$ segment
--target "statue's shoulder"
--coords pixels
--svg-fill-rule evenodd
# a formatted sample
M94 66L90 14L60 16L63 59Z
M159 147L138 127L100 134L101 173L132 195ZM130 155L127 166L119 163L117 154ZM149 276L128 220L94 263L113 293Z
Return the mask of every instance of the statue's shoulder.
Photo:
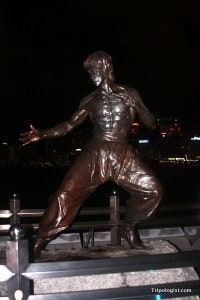
M126 86L126 90L129 95L133 97L137 96L139 92L138 91L137 89L132 87Z
M139 98L139 94L138 90L132 87L131 87L124 85L118 85L118 93L119 91L121 95L125 97L124 98L126 102L127 105L131 106L136 103L136 102Z
M116 85L115 89L120 93L120 92L126 94L126 95L130 95L130 96L138 93L137 89L134 88L126 85L120 85L122 84L118 85L120 84Z

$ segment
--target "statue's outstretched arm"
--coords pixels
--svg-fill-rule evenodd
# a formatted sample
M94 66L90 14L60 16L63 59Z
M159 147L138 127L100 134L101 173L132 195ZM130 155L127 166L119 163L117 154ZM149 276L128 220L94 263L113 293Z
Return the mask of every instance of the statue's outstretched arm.
M29 144L29 143L38 141L42 139L46 139L50 138L61 137L65 135L85 120L88 115L88 114L87 110L83 109L79 109L76 113L75 112L69 121L67 121L63 122L51 128L43 130L39 130L32 125L30 125L30 129L27 131L21 134L21 136L19 140L25 145Z

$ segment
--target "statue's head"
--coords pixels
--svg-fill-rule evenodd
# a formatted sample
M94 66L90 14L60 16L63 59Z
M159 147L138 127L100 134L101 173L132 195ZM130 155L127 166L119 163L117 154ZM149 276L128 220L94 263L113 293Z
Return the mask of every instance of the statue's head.
M112 59L109 54L103 51L97 51L87 55L89 56L85 59L84 64L85 69L87 70L92 80L97 86L101 83L103 79L107 78L113 80L114 80L113 68Z

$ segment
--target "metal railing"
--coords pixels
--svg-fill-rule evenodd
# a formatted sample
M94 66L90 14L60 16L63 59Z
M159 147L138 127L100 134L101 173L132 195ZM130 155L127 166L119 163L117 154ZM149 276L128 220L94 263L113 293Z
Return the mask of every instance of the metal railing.
M71 231L86 230L90 230L90 238L93 239L93 230L96 229L108 228L111 233L111 243L114 245L120 245L121 238L120 240L119 228L122 223L122 220L120 220L120 214L125 211L125 207L120 207L119 202L119 197L116 191L113 191L110 196L109 201L110 206L104 207L95 207L83 208L80 212L80 216L93 216L97 215L102 217L102 221L80 221L74 222L70 228ZM5 224L0 224L0 233L6 233L9 231L10 225L18 223L18 224L22 224L21 219L24 218L30 219L41 218L44 213L45 209L21 209L20 200L18 195L14 194L12 198L9 201L9 210L0 210L0 219L5 219L9 222ZM37 230L39 225L38 223L28 223L26 222L23 224L26 230L30 230L33 232ZM107 221L103 216L107 216L108 216ZM83 242L87 243L90 241L85 241Z
M196 267L200 267L200 251L192 251L180 253L176 253L135 256L128 257L95 259L73 261L40 263L29 263L29 248L28 241L22 238L25 230L32 226L34 230L37 230L38 224L30 224L20 225L22 218L40 218L45 211L41 209L21 209L20 204L20 200L15 194L10 201L9 210L0 210L0 218L10 221L6 224L0 225L0 231L9 233L12 239L6 242L6 265L0 265L0 281L7 281L8 293L6 297L0 297L1 299L20 300L77 300L82 299L86 300L115 299L119 300L126 299L156 299L151 289L166 289L179 287L179 289L191 289L190 296L200 295L200 280L161 284L132 287L118 288L76 292L70 292L36 295L33 294L32 283L37 279L64 277L92 275L95 274L106 274L126 272L133 272L173 268ZM115 245L119 245L121 240L120 238L119 229L123 222L121 215L126 210L125 206L120 206L119 195L114 191L110 197L110 207L83 208L80 213L83 216L96 215L108 215L109 217L107 221L74 222L71 228L78 231L83 230L105 228L110 228L111 234L111 244ZM173 297L174 297L189 296L186 293L174 292ZM152 220L149 226L155 226L159 224L159 216L157 220ZM162 299L168 298L172 297L169 293L162 293ZM170 212L170 208L163 208L163 212ZM183 209L183 207L177 207L177 209Z
M168 283L148 285L117 288L102 289L87 291L81 291L67 292L48 294L33 294L32 284L37 279L66 277L79 276L107 274L129 272L134 272L178 268L195 267L200 265L200 251L193 251L178 253L159 254L124 257L112 258L104 258L84 260L55 262L41 263L29 263L28 241L23 239L23 228L18 225L12 225L10 229L11 240L7 241L6 254L6 265L0 265L0 281L7 281L7 296L0 298L12 300L71 300L98 300L102 299L106 300L145 299L162 299L187 296L190 289L189 296L200 295L200 280L184 281ZM158 297L154 291L158 290L162 291L162 296ZM170 289L174 289L172 294L166 291Z
M79 232L85 230L89 232L87 241L82 239L83 246L88 244L90 239L94 244L94 230L105 229L109 229L111 233L111 244L116 245L120 245L121 241L120 234L120 227L123 223L123 215L126 209L126 206L120 206L120 200L117 192L113 191L109 198L109 206L103 207L83 207L78 215L83 216L88 216L88 220L84 221L76 220L68 230L68 232L73 231ZM200 222L200 203L190 204L192 203L181 203L181 205L176 203L171 203L173 204L161 206L154 218L143 224L138 227L139 228L174 227L199 226ZM45 210L43 209L21 209L20 199L15 193L9 201L9 210L0 210L0 219L4 219L8 223L0 224L0 234L7 233L9 230L11 224L22 223L27 231L29 230L33 233L38 229L39 218L41 218ZM96 216L101 216L101 221L91 221L89 216ZM200 238L200 232L199 230L193 238L193 243ZM37 223L30 222L26 222L25 219L33 220L37 219Z

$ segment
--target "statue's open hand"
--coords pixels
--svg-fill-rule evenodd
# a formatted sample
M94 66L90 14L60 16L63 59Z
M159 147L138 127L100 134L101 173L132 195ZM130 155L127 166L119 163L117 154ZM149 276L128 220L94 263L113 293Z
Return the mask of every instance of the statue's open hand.
M21 138L20 136L19 141L21 141L23 145L23 146L33 142L35 142L41 139L41 132L32 125L30 125L30 130L25 132L21 133Z

